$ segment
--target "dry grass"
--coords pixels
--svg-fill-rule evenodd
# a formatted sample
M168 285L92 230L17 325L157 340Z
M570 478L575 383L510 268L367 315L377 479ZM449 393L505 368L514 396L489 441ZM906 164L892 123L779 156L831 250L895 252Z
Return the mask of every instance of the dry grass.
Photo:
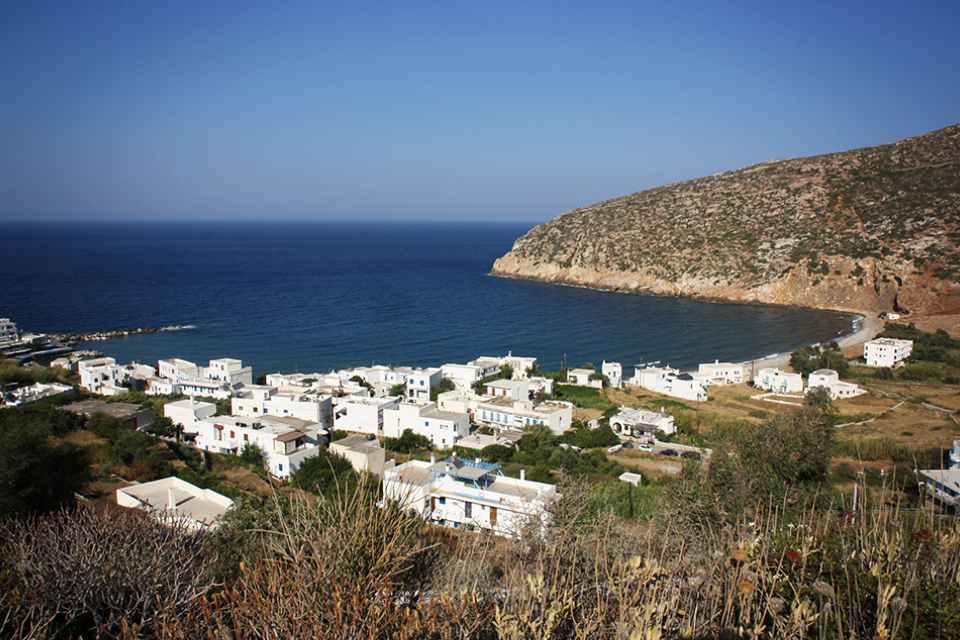
M775 504L759 505L757 520L719 529L694 526L687 510L663 511L649 523L634 523L592 512L586 485L564 481L563 496L545 529L536 524L517 541L423 526L417 518L393 508L376 508L376 496L360 493L312 503L296 501L264 534L259 559L241 566L239 580L189 602L163 600L148 618L111 619L111 629L120 637L259 639L322 638L596 639L713 638L903 638L922 626L926 637L952 638L953 627L935 628L937 615L948 621L960 616L956 598L960 567L960 521L902 509L875 510L863 503L847 511L803 509L785 514ZM13 580L0 598L7 636L22 622L12 604L37 615L45 609ZM34 637L31 631L51 627L40 617L31 619L12 637ZM61 550L56 561L56 566L70 567L69 550ZM7 540L30 556L22 537Z

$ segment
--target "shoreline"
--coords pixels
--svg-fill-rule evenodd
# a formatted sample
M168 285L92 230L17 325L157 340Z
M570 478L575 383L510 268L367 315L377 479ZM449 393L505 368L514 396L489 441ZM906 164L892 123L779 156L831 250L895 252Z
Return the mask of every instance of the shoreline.
M872 339L883 330L884 321L876 314L858 314L858 318L854 322L856 327L853 332L844 335L836 340L841 350L862 344ZM783 370L789 367L791 353L773 354L765 357L752 360L748 360L738 363L745 366L749 364L752 368L751 379L758 368L774 367Z

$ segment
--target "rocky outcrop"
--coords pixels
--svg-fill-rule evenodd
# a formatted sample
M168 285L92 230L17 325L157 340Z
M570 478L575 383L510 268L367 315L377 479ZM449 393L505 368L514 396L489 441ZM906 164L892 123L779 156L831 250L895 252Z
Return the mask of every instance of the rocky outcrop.
M893 144L808 158L773 161L722 174L648 190L565 213L519 238L511 251L495 262L491 274L649 294L866 312L897 311L926 314L960 309L960 127L956 125Z

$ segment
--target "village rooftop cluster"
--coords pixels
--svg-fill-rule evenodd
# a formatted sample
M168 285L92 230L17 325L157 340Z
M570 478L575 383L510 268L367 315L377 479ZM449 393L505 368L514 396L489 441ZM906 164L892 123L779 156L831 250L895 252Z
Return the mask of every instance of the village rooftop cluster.
M557 495L553 485L505 477L498 466L477 458L462 459L453 454L445 462L412 460L400 465L387 459L379 438L399 438L408 430L427 439L439 451L456 447L479 451L493 443L512 447L530 425L542 425L559 435L572 427L574 405L554 398L554 379L537 375L537 358L509 355L502 357L481 357L470 362L430 368L370 366L325 373L266 374L264 384L253 384L252 368L233 358L213 359L205 366L177 358L158 361L158 367L136 363L118 365L112 357L85 358L72 354L52 360L51 365L77 371L82 388L105 397L136 389L152 395L184 394L191 398L165 404L164 411L192 445L204 451L238 455L249 444L263 452L266 471L285 481L324 444L347 459L358 471L374 474L383 481L384 495L420 512L426 520L456 526L468 526L512 536L534 516L542 517ZM697 372L685 373L668 366L637 366L632 377L624 380L622 364L604 361L599 371L588 368L567 370L566 384L598 388L636 386L669 396L698 403L708 400L707 387L749 382L744 365L717 361L699 365ZM118 491L120 503L171 513L206 526L228 507L228 499L177 480L166 479ZM799 394L823 386L833 399L853 397L865 392L854 384L840 381L836 371L819 369L810 375L805 388L801 375L763 367L753 375L753 384L773 396ZM674 418L665 412L624 407L608 421L616 435L654 443L654 433L674 434ZM863 355L869 367L898 366L911 354L912 341L881 339L866 342ZM37 385L7 392L5 402L14 406L73 391L68 385ZM10 320L0 319L0 349L21 348L23 340ZM231 399L231 415L218 417L216 405L196 398ZM145 428L151 418L132 408L124 416L134 427ZM331 429L353 434L330 443ZM936 478L934 490L941 492L955 490ZM97 408L80 406L76 410L90 413Z

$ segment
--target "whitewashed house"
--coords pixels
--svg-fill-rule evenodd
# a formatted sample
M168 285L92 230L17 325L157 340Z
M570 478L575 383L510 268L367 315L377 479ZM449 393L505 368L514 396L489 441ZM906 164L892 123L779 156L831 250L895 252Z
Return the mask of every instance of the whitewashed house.
M52 397L63 396L69 396L74 394L74 389L72 386L53 383L49 384L43 384L38 382L33 385L18 388L4 394L0 393L0 404L5 404L8 406L19 406L36 402Z
M610 362L602 361L601 371L602 375L606 376L609 381L610 386L617 388L622 388L623 377L622 364L615 362Z
M220 359L210 360L208 366L205 371L206 378L212 380L217 380L228 383L232 385L245 384L252 384L252 368L248 366L244 368L241 360L229 358L222 358Z
M323 424L328 424L332 413L332 397L303 387L300 393L280 393L276 387L264 385L245 385L237 389L231 401L233 415L243 416L283 415Z
M198 433L197 425L199 421L216 416L216 404L198 401L192 397L191 399L168 403L164 405L164 415L169 418L175 425L179 425L185 433Z
M0 344L16 342L19 340L19 334L15 323L8 318L0 318Z
M152 366L133 363L126 365L117 365L115 360L109 357L80 360L77 365L81 386L91 392L107 396L118 395L131 390L123 385L133 380L145 382L156 374Z
M367 434L357 434L329 443L330 452L340 455L350 462L353 468L360 473L367 472L382 478L385 469L393 468L394 460L387 461L385 457L386 453L375 436Z
M466 528L504 536L519 537L524 528L531 526L541 531L548 520L550 507L558 497L554 485L506 477L501 474L499 465L453 457L444 461L432 462L413 460L384 472L383 486L385 499L397 501L403 508L415 510L426 521L456 528Z
M546 402L538 404L528 400L516 400L506 397L490 397L476 396L477 400L472 402L472 413L474 422L500 430L507 429L522 429L527 426L536 425L545 425L558 435L569 429L572 423L572 405L564 402Z
M921 470L920 475L924 477L924 482L926 491L934 501L937 506L944 511L960 515L960 470L954 469L937 469L933 470Z
M572 369L567 372L567 383L572 385L598 388L602 388L603 384L601 379L590 380L597 372L592 369Z
M426 369L419 369L409 374L407 378L407 398L424 401L430 401L431 388L435 386L439 387L442 380L442 370L439 368L428 368Z
M953 440L953 447L949 455L949 468L952 469L960 470L960 440Z
M314 423L281 416L267 416L256 418L233 416L215 416L197 421L197 436L195 442L198 448L208 451L238 455L248 443L256 444L266 455L265 465L268 471L277 478L286 479L308 458L317 455L319 451L321 425Z
M175 381L189 381L201 379L201 369L195 363L177 358L158 360L158 376L165 379Z
M463 391L468 391L475 387L485 376L483 374L484 370L481 366L469 364L464 365L451 363L443 365L441 368L442 377L451 381L458 390Z
M621 405L620 411L609 419L610 428L617 434L638 437L651 437L655 431L662 431L666 436L676 432L676 428L674 424L674 417L665 414L662 408L659 413L637 408L629 408Z
M754 379L754 385L758 388L770 392L787 394L792 393L801 393L803 390L803 383L802 376L798 373L783 372L776 368L767 367L760 369Z
M192 530L212 530L217 527L218 521L234 504L232 500L209 489L203 489L174 476L131 486L116 490L116 501L119 506L144 510L164 522L179 521Z
M867 366L874 367L896 367L912 354L913 340L903 340L887 338L879 338L864 343L864 356Z
M690 375L669 367L653 367L636 368L631 384L659 393L670 396L692 401L707 401L707 392L703 382Z
M399 438L407 428L414 433L428 438L434 447L447 449L453 447L458 440L470 434L470 417L468 413L439 410L436 403L425 404L405 403L395 404L383 410L382 434L386 437Z
M384 410L397 405L402 401L400 397L392 396L380 398L376 398L357 396L349 396L339 400L334 410L334 428L338 430L379 435L383 432L384 424Z
M502 364L510 366L513 371L511 379L516 380L524 380L530 377L530 372L536 371L538 364L537 358L516 356L512 356L512 352L508 352L507 356L502 359Z
M485 385L485 389L484 396L495 397L506 397L515 400L528 400L530 397L530 382L526 380L495 380Z
M866 390L859 388L856 384L840 381L838 373L836 371L828 369L822 369L811 373L808 379L807 393L818 387L823 387L828 389L832 400L855 397L866 393Z
M740 384L744 381L743 365L726 362L722 363L717 360L713 363L700 364L698 368L698 372L695 376L703 381L705 386L714 385L719 385Z

